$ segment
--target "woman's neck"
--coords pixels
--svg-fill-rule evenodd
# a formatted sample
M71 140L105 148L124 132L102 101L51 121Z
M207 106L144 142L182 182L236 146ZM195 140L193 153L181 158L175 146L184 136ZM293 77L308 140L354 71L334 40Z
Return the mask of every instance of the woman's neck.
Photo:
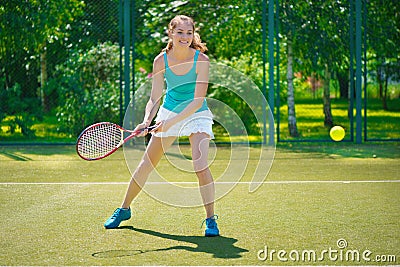
M180 61L181 60L183 61L188 59L192 57L193 57L193 53L191 48L190 47L188 48L181 49L174 47L173 46L169 54L175 59Z

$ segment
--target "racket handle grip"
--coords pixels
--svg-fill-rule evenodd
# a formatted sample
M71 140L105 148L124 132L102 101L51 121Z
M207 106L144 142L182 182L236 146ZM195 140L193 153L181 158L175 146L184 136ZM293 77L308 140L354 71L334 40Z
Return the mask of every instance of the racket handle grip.
M144 131L147 130L149 131L157 127L155 126L157 125L153 125L151 126L139 129L134 132L135 135L139 134Z
M142 129L142 131L147 130L149 131L157 127L157 125L153 125Z

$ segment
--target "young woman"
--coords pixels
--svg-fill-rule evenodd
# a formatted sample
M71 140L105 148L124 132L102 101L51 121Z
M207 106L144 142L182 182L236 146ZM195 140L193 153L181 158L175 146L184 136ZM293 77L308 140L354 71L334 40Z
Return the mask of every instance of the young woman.
M178 136L188 136L191 144L194 169L198 178L200 190L206 213L206 223L205 236L219 236L219 231L216 221L217 217L214 213L214 205L215 191L213 179L207 163L209 144L209 139L214 138L212 130L212 114L208 108L205 99L208 87L209 65L209 58L203 53L207 51L205 44L201 42L200 36L196 33L193 19L179 14L169 22L168 29L169 41L166 48L153 61L153 75L151 96L146 106L143 122L137 125L136 129L141 129L149 126L156 115L156 128L150 131L153 135L147 147L143 157L137 168L134 172L121 207L115 210L114 214L104 224L105 228L117 228L122 221L130 219L131 215L130 204L139 193L144 185L150 173L155 167L165 152L173 143ZM162 106L160 108L160 100L163 94L164 80L166 81L167 87ZM141 134L146 135L147 129Z

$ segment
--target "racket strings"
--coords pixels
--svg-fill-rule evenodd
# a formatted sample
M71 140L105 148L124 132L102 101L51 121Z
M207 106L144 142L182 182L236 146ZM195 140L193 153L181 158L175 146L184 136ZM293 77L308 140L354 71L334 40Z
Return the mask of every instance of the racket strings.
M78 153L85 158L90 159L94 159L103 157L119 147L123 141L123 134L122 130L113 124L99 124L94 127L87 130L80 138L78 145Z

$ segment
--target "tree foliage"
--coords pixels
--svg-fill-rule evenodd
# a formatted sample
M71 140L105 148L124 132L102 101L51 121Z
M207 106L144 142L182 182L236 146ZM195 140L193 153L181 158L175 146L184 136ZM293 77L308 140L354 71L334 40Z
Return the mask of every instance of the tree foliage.
M0 31L0 54L2 69L2 73L6 79L6 88L10 87L15 83L20 82L24 91L29 89L29 85L21 82L27 76L37 82L36 77L29 77L37 75L38 68L40 59L39 55L45 51L49 50L49 46L53 44L66 44L69 36L70 24L80 16L84 5L83 1L74 0L62 1L40 0L21 1L13 0L4 1L4 3L0 9L2 19L1 24L2 31ZM66 47L57 47L59 51L65 50ZM33 92L25 92L28 94L33 95ZM30 73L35 71L36 73Z
M369 60L369 66L371 69L372 77L378 82L379 88L379 96L381 97L383 107L386 111L388 108L387 102L388 96L388 81L400 81L400 2L398 1L383 0L381 1L372 1L368 7L367 34L368 38ZM381 14L386 14L386 16L382 16Z
M55 82L60 86L60 93L64 104L59 107L57 113L58 119L64 127L63 131L76 136L83 128L89 124L105 120L117 123L119 122L119 82L119 46L108 43L98 45L85 53L77 52L73 53L65 65L60 65L58 70L59 74Z
M38 88L42 89L46 85L42 84L48 73L41 73L41 70L47 70L47 61L43 62L45 55L51 55L53 65L49 68L54 70L57 60L64 58L66 49L65 43L69 34L68 27L82 12L83 2L78 0L58 1L45 0L27 1L7 0L0 7L0 14L1 18L0 25L0 71L2 78L2 97L6 99L0 104L6 105L16 99L21 99L11 108L3 108L4 116L14 116L8 124L12 130L17 126L21 128L22 133L27 136L34 135L30 127L39 117L41 104L37 102L43 93L43 89L38 94Z
M108 113L117 116L119 53L118 49L119 33L118 0L70 0L62 1L40 0L7 0L0 7L0 66L2 91L0 95L2 103L21 102L21 111L2 108L0 119L19 113L40 114L39 107L48 106L47 111L56 110L65 130L75 133L89 122L103 119ZM219 62L224 62L250 76L261 88L262 80L262 50L261 3L256 1L223 0L217 1L191 1L137 0L130 3L134 9L135 36L135 71L140 74L139 67L151 73L152 61L165 45L167 40L167 24L176 14L184 14L194 17L203 41L207 43L210 58ZM288 58L287 47L291 43L293 54L291 71L302 74L293 78L293 89L290 96L297 96L304 88L295 85L309 77L325 81L325 100L330 101L330 79L339 80L342 97L347 97L349 70L349 48L350 31L349 22L350 0L279 0L279 15L281 63L281 77L287 77ZM382 98L386 99L388 82L399 80L400 2L388 0L361 0L366 6L367 26L365 30L367 40L369 76L380 84ZM210 87L210 92L214 97L227 102L240 113L250 129L253 123L248 115L248 108L221 89ZM287 97L288 80L280 81L282 86L282 97ZM28 124L35 119L30 115L25 120ZM35 105L23 104L26 99ZM55 99L50 104L47 99Z

